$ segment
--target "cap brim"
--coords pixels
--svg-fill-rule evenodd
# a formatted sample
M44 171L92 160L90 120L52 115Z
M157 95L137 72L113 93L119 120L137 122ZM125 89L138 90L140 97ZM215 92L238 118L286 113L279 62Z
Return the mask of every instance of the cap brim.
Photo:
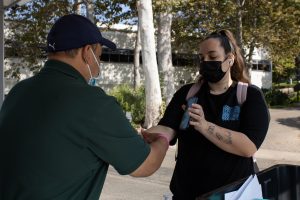
M116 48L116 44L111 41L107 39L102 37L100 43L105 46L106 46L111 49L115 50Z

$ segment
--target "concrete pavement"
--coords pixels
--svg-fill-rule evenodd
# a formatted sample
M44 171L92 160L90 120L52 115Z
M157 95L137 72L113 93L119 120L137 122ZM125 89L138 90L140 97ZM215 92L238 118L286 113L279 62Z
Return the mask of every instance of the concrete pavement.
M268 133L264 142L256 155L257 162L260 169L264 169L279 163L300 165L300 108L290 108L288 109L270 109L271 117L270 127ZM110 167L107 177L100 199L105 200L164 200L163 194L170 194L169 185L175 163L175 153L176 149L174 147L170 147L167 153L167 155L160 169L155 174L150 177L144 178L135 178L128 176L120 176L114 169Z
M256 154L257 161L260 169L264 169L276 164L284 163L285 164L291 164L300 165L300 108L290 108L288 109L270 109L271 117L270 125L268 133L264 142L259 150Z

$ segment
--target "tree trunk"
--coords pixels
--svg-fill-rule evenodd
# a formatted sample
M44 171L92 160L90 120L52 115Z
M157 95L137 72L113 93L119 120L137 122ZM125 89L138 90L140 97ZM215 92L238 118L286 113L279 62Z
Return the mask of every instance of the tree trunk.
M295 62L295 63L296 69L295 67L296 71L296 80L299 81L300 81L300 53L297 57L296 55Z
M247 63L251 63L252 61L253 53L255 48L254 45L255 41L253 39L249 46L249 52L247 56L246 55L247 59Z
M152 4L152 0L141 0L138 6L138 11L139 19L141 30L141 37L142 53L143 65L145 77L146 104L146 113L144 127L148 128L156 124L158 120L160 113L160 108L162 103L160 87L155 49L155 43L153 19Z
M0 4L0 23L2 27L1 26L0 35L0 70L0 109L2 105L4 100L5 95L4 88L5 90L4 72L4 53L5 55L4 48L4 14L4 10L3 1L1 1Z
M243 13L242 12L243 6L245 2L245 0L238 0L236 1L237 5L237 17L236 21L237 19L236 28L236 37L238 45L241 49L244 56L244 54L243 44L242 31L242 17Z
M140 83L141 83L139 70L140 68L140 60L141 42L141 38L140 23L138 23L138 26L136 36L136 40L134 54L134 87L136 90L139 86L140 88ZM137 1L137 8L140 3L141 2Z
M74 10L76 14L81 15L81 8L82 0L74 0L73 10Z
M167 105L170 101L175 91L174 82L174 69L172 63L172 59L171 38L172 13L168 12L163 12L159 13L158 20L158 29L157 44L158 64L161 74L163 78L163 88L162 86L163 95L166 99L166 101Z
M87 0L85 1L86 7L86 17L93 23L95 23L94 12L94 4L92 0Z

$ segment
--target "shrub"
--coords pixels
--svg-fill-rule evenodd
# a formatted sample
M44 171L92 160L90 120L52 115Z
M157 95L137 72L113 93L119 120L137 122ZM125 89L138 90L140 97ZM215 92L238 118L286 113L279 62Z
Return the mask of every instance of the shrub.
M135 124L140 124L144 121L145 111L145 91L144 87L141 87L136 90L129 86L130 85L123 85L117 86L112 89L109 93L111 95L115 97L125 112L131 112L132 118L132 122Z
M282 105L286 105L290 103L290 102L288 94L284 93L279 90L275 89L270 89L272 90L265 91L265 98L268 104L268 105L273 106Z

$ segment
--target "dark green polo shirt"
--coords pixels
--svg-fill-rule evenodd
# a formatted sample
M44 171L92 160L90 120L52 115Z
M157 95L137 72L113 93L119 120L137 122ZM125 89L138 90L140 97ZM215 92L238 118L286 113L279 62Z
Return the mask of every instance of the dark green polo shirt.
M146 158L150 151L149 147L130 125L122 110L114 98L106 95L104 91L98 87L89 86L86 81L77 70L67 64L57 61L51 60L46 62L45 66L36 76L20 82L11 90L4 102L0 114L0 200L7 200L18 199L22 200L79 199L98 200L107 172L109 163L121 174L129 174L138 168Z

